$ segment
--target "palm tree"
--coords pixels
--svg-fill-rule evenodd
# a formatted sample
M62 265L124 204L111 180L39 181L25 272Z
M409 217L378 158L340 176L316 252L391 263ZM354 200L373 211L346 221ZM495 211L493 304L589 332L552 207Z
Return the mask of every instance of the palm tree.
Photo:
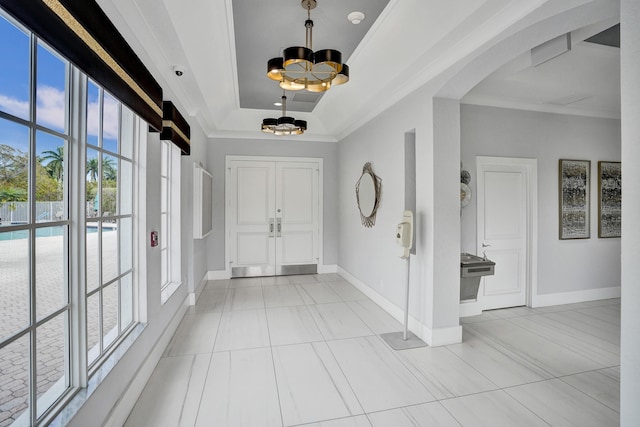
M98 158L92 158L87 162L87 166L86 171L89 176L89 179L94 182L96 182L99 174L99 165Z
M105 180L116 181L117 179L117 168L115 167L115 163L113 159L108 157L104 157L102 162L103 170L103 175Z
M114 167L115 162L112 158L108 157L104 157L102 161L102 166L104 178L106 180L117 180L117 173ZM89 177L90 181L96 182L99 175L99 161L97 157L93 157L87 161L86 172Z
M43 155L42 160L48 160L50 161L46 164L46 168L50 176L60 182L62 181L64 169L64 146L58 146L55 151L48 150L42 152Z

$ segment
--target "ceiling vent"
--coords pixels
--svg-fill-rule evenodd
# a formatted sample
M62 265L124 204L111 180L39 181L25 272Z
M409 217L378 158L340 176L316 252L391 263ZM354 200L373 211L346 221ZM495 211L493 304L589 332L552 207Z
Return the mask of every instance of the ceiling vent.
M532 66L538 66L546 62L571 50L571 39L570 32L561 36L557 37L531 49L531 60Z
M295 92L292 101L296 102L315 103L317 102L320 97L320 95L305 93Z

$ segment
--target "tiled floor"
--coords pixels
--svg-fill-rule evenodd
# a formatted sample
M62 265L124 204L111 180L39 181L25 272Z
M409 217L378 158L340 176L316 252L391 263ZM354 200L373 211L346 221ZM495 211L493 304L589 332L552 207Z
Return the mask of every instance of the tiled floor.
M618 299L536 309L518 308L486 312L481 316L463 319L463 343L444 347L392 351L377 334L401 330L401 325L339 276L327 275L209 281L196 306L190 308L127 421L127 426L325 426L329 427L474 426L619 426L619 331L620 307Z

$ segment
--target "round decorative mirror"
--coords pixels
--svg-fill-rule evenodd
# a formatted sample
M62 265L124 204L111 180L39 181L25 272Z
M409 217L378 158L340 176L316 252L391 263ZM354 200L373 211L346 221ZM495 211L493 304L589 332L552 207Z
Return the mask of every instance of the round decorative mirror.
M370 163L367 162L362 169L362 174L356 184L356 198L361 218L362 224L366 227L372 227L375 223L375 219L378 207L379 207L381 196L381 179L374 174Z

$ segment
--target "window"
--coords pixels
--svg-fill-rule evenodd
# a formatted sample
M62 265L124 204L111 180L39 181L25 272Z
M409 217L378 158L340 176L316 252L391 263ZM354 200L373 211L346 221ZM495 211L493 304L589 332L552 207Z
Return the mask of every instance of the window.
M133 323L133 211L133 152L135 129L135 117L133 113L93 82L89 80L87 84L86 108L87 112L86 159L86 226L85 233L86 255L86 293L88 350L87 359L91 367L127 329Z
M69 63L28 30L4 15L0 8L0 51L3 61L0 72L0 426L45 424L71 391L85 384L88 375L99 366L135 324L134 289L134 184L137 137L146 126L137 116Z
M69 215L68 154L72 140L69 133L69 64L28 31L0 15L0 54L4 59L0 72L0 371L0 382L3 392L0 396L0 424L7 425L15 421L28 425L47 412L51 405L70 388L70 323L71 315L69 271L70 220Z
M161 225L159 237L161 256L161 284L162 288L161 297L163 305L180 285L180 238L179 234L180 220L180 149L169 141L161 141Z

